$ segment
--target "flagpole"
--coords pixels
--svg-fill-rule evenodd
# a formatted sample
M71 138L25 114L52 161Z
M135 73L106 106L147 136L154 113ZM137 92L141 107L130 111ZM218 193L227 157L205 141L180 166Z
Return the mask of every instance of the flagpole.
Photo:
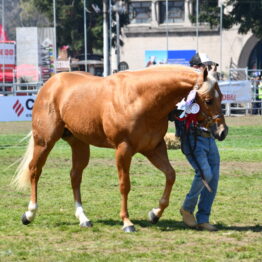
M108 75L108 29L107 12L107 0L103 0L103 59L104 71L103 75L106 76Z
M166 45L167 59L167 63L168 61L168 55L169 45L169 41L168 37L169 39L168 24L168 16L169 18L168 9L168 0L166 0Z
M109 33L109 68L108 70L110 75L112 72L112 60L111 62L112 58L112 0L109 0L109 28L110 26Z
M86 0L84 0L84 43L85 47L84 45L85 59L85 72L87 72L87 34L86 19Z
M4 10L5 2L6 1L2 0L2 35L4 34L5 30L5 25ZM5 56L3 51L2 57L3 57L2 73L3 75L3 86L5 83ZM6 48L3 48L4 51L5 49ZM6 89L4 88L3 88L4 90ZM5 47L5 43L4 46Z
M220 3L220 74L222 74L222 49L223 51L222 46L222 42L223 42L222 38L223 22L223 1L221 0Z
M196 0L196 38L197 46L196 50L197 48L197 54L199 50L199 44L198 42L199 38L198 40L199 36L199 0Z
M56 59L57 47L56 32L56 0L53 0L53 19L54 35L54 73L56 73Z

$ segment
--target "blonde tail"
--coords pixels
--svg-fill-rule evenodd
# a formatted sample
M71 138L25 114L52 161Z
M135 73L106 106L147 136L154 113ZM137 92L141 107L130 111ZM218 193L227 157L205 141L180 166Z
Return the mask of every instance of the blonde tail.
M29 164L32 159L33 155L34 144L34 140L32 135L32 131L25 137L30 139L25 153L19 165L16 170L15 175L11 183L13 185L18 189L21 190L28 188L30 184L30 179Z

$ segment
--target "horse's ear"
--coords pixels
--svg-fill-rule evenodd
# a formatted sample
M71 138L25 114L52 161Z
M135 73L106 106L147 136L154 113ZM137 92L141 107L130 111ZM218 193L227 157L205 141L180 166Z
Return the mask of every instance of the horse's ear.
M205 68L203 72L203 76L204 82L207 80L208 72L207 68Z

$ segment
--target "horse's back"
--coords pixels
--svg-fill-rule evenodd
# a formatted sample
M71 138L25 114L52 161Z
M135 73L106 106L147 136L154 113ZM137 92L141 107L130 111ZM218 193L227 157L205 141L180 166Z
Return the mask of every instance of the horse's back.
M100 89L103 84L103 78L101 77L94 76L89 73L77 71L75 72L65 72L57 74L50 78L44 85L40 90L37 99L38 100L45 98L51 102L56 103L62 105L59 103L67 103L71 100L84 94L88 93L89 96L96 92Z

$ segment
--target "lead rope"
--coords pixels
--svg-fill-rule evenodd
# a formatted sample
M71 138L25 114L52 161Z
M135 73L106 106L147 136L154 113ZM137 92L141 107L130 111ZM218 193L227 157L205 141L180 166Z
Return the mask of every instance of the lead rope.
M201 179L204 185L210 193L212 190L208 184L208 182L207 182L203 171L195 155L195 151L197 142L197 128L195 124L193 130L194 141L194 145L193 148L189 138L190 133L189 132L190 128L187 128L184 124L182 127L184 130L183 129L181 133L183 134L181 137L181 151L186 155L190 155L195 163L196 163L198 169L200 173ZM186 154L184 150L184 146L186 138L189 148L189 154Z
M190 154L195 162L200 173L201 179L203 183L206 187L209 192L213 192L212 191L207 182L203 171L198 161L197 160L194 152L196 147L197 139L196 127L198 122L197 117L199 113L200 109L199 105L195 102L196 95L197 83L196 83L193 90L190 91L186 99L186 101L184 97L179 103L176 104L178 110L182 111L182 112L179 117L176 118L180 121L184 121L184 125L181 125L184 130L182 130L182 134L184 134L181 138L181 148L182 152L186 155L183 148L184 143L186 137L189 147ZM193 131L195 139L194 138L195 143L193 148L189 140L189 131L193 124L193 128L194 127Z

